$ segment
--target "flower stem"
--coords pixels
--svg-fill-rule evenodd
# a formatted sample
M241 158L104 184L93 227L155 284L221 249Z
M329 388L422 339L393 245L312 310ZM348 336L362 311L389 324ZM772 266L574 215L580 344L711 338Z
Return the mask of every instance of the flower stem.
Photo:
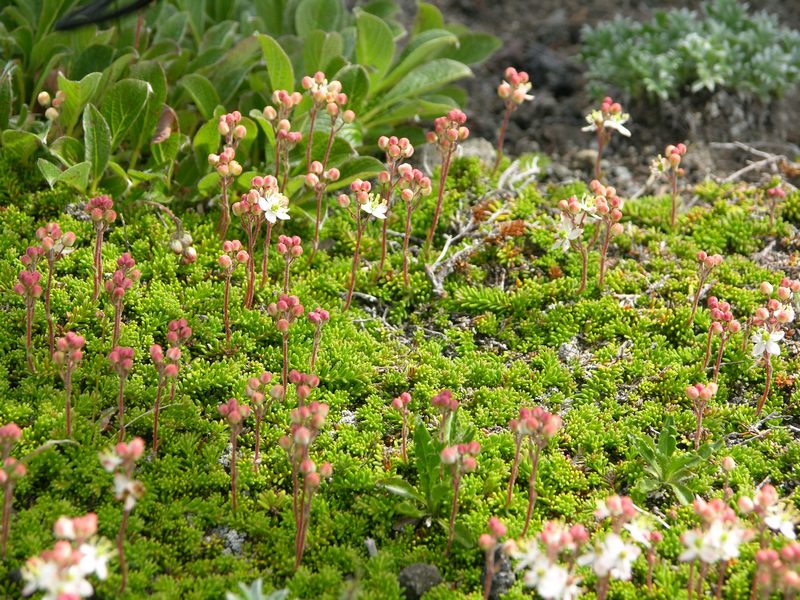
M55 349L55 343L54 324L51 312L51 294L54 272L54 260L48 257L48 274L45 292L45 313L48 326L49 349L51 358L53 356Z
M159 416L161 400L164 384L163 373L159 372L157 387L157 393L154 408L153 442L153 455L157 457L158 449L158 445L159 437L158 439Z
M226 343L229 345L231 341L231 335L229 315L229 295L231 279L231 272L228 271L225 282L223 305L223 314L226 337Z
M35 315L35 298L29 298L26 302L26 356L29 369L32 373L36 373L35 365L33 359L32 328Z
M264 250L262 258L260 287L263 289L267 283L268 275L269 251L270 247L273 224L267 221L266 233L266 237L264 245Z
M496 151L496 157L492 172L492 176L496 174L497 171L502 158L504 141L512 110L511 106L507 106L499 132L498 141Z
M519 464L521 456L521 448L523 437L518 434L515 443L515 453L514 460L512 464L511 476L509 482L505 507L508 508L511 504L513 496L513 491L518 473Z
M71 401L72 391L72 370L70 366L66 366L64 373L64 379L66 402L65 411L66 409L66 431L67 437L72 437Z
M449 170L452 154L452 146L451 146L444 158L441 167L438 193L437 198L437 202L432 222L428 234L426 242L426 252L430 250L442 208L443 202L443 198L447 175Z
M411 201L408 201L406 208L406 215L404 235L403 256L403 275L405 288L408 288L410 284L408 262L408 251L411 232L411 218L413 209L413 205Z
M220 217L217 228L217 232L221 240L224 240L226 236L230 221L230 215L228 197L228 177L226 176L221 178L220 183L221 187L220 206Z
M124 510L122 519L116 542L120 567L121 581L119 594L123 594L127 585L128 569L124 551L124 541L129 517L130 511L128 510Z
M94 254L94 286L92 300L94 303L98 300L102 284L103 275L102 252L103 229L98 226L96 236Z
M361 242L362 240L363 228L360 211L357 216L357 227L356 242L355 246L348 291L343 309L345 311L349 310L355 285Z
M231 493L232 509L235 513L237 509L237 432L234 428L231 432L232 455L231 458Z
M537 497L536 484L536 480L538 469L541 448L539 445L535 445L535 451L532 443L529 452L531 453L532 461L531 474L529 480L529 501L525 524L522 532L521 537L525 537L527 533L531 520Z
M449 524L449 531L447 544L445 554L445 556L448 556L450 552L454 535L454 530L458 507L458 496L459 492L461 475L459 471L455 468L453 475L453 498L451 510L451 514Z
M760 416L764 405L768 397L771 386L772 375L773 371L770 355L765 352L765 363L766 375L765 388L757 406L756 416Z
M4 487L2 518L2 529L0 533L0 557L5 560L7 552L7 547L10 531L10 521L13 498L13 483L10 477L6 481Z
M286 400L288 389L289 356L288 355L288 344L289 336L288 331L283 333L282 340L282 355L283 359L282 370L282 400ZM301 407L303 403L302 399L298 399Z
M124 407L124 392L126 377L120 377L118 395L118 413L120 426L117 443L121 443L124 439L125 430Z

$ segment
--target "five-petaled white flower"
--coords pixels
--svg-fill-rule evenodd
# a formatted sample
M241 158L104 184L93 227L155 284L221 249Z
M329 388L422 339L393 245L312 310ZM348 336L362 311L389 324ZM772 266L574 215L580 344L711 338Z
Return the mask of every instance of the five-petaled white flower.
M265 197L260 197L258 201L259 206L264 213L264 217L269 223L274 224L279 220L286 220L290 219L288 212L288 198L284 195L278 192L274 192Z
M604 119L600 111L595 110L586 116L587 126L583 127L581 131L588 132L596 131L600 125L603 129L612 129L627 137L631 137L631 132L623 125L629 118L628 113L623 113L612 115L608 118Z
M640 556L641 550L634 544L627 542L615 533L610 533L604 539L595 553L590 553L579 558L579 564L585 565L592 564L595 574L601 577L609 576L613 579L628 581L632 576L632 563Z
M779 532L787 538L791 540L796 540L795 525L798 516L788 506L783 503L778 503L769 507L765 516L764 522L771 530Z
M559 248L564 252L568 251L572 241L582 236L583 232L583 228L578 226L568 217L562 213L560 222L557 231L557 239L551 249L557 249Z
M776 356L780 354L780 347L778 343L784 338L785 333L782 331L775 331L771 332L765 327L753 333L751 337L751 342L753 343L752 356L757 357L763 356L765 353Z
M361 205L361 210L368 214L373 216L377 219L386 219L388 208L388 204L376 195L370 194L366 202Z

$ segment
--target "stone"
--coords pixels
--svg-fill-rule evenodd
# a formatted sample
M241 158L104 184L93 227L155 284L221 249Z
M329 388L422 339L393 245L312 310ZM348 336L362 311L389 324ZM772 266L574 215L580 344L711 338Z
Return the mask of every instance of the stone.
M434 587L442 582L443 580L438 568L434 565L422 563L413 563L404 568L400 573L398 577L399 584L405 590L405 596L407 600L420 600L424 594Z
M491 587L489 595L489 600L497 600L508 592L513 586L516 580L516 576L510 560L502 551L501 547L497 547L494 558L496 571L492 578ZM486 574L485 563L483 569L481 576L481 584L484 585Z

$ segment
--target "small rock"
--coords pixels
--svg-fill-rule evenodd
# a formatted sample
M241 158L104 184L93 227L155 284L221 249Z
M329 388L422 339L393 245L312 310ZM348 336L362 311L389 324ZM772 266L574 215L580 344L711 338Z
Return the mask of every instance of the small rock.
M585 148L576 152L573 158L573 161L575 168L586 169L593 169L597 158L597 152L595 149Z
M511 563L507 556L503 554L502 549L498 547L495 552L494 558L496 571L492 578L489 598L492 600L497 600L512 588L516 580L516 576ZM481 576L481 584L484 585L486 574L485 564Z
M338 425L349 425L354 427L357 426L357 417L356 412L345 409L342 411L340 420L338 421Z
M223 555L242 555L244 541L246 540L246 534L240 533L236 530L225 526L218 526L212 530L210 535L206 536L205 541L210 542L214 537L222 539L224 547L223 551Z
M558 350L558 355L559 359L566 363L571 361L580 357L581 351L576 338L575 338L561 345Z
M438 568L434 565L422 563L414 563L404 568L400 573L398 577L399 584L405 591L405 596L407 600L418 600L427 592L434 587L442 582L443 580Z
M479 137L474 138L469 138L459 145L459 156L466 157L477 157L483 162L490 165L494 163L496 152L495 147L489 140Z
M229 469L231 462L233 450L232 444L229 443L218 460L218 464L222 465L224 469Z

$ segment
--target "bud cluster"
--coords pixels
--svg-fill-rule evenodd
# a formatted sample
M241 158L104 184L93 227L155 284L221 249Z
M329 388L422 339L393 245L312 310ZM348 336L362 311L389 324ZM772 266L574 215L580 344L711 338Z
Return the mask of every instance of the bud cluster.
M106 282L105 288L113 303L121 303L126 291L130 289L135 281L139 280L141 276L140 270L135 268L136 263L132 256L126 252L117 261L117 269L114 273L111 279Z
M105 231L111 223L116 220L117 214L113 207L113 202L112 198L106 195L101 195L91 199L86 203L84 210L91 218L95 230Z
M487 525L488 533L483 533L479 538L478 543L481 548L486 551L493 551L499 542L507 533L507 529L500 519L493 516L489 520Z
M740 497L738 501L739 511L744 514L751 514L755 516L759 532L769 529L782 535L789 540L796 540L795 528L800 516L791 504L779 498L777 491L771 484L765 484L757 491L752 498L745 496Z
M49 121L53 121L57 120L60 114L59 108L60 108L66 98L65 94L62 90L58 90L54 98L51 98L50 94L46 91L40 92L37 97L37 101L40 106L45 109L45 118Z
M685 171L680 165L683 157L687 151L686 144L680 143L676 145L669 144L665 149L664 155L659 154L651 165L651 172L658 174L670 173L677 177L681 177L685 175Z
M467 118L465 113L458 109L453 109L444 116L437 118L434 122L434 131L426 133L427 143L436 144L440 152L444 156L452 156L455 149L459 144L468 138L470 131L465 125Z
M22 430L13 422L0 427L0 486L9 486L26 474L27 470L24 464L11 456L11 452L14 446L20 439L22 435ZM3 523L3 530L9 524Z
M276 324L277 329L283 334L287 334L291 325L296 319L304 314L305 310L298 297L293 295L281 294L278 301L269 304L267 308L268 314L272 317Z
M75 234L71 231L63 232L57 223L51 222L37 229L36 236L39 241L48 261L53 262L74 251L74 244L76 240Z
M592 110L586 117L588 125L582 128L582 131L589 132L598 132L604 141L601 145L605 145L610 137L612 131L616 131L628 138L632 133L623 125L631 118L629 114L624 112L620 104L614 101L610 96L606 96L601 103L599 109Z
M234 146L226 146L220 154L211 153L208 157L208 162L217 172L223 178L235 177L241 175L243 169L240 163L235 160L236 152Z
M313 374L302 373L294 369L289 372L289 382L294 385L298 399L299 405L302 409L306 399L311 395L312 391L318 387L320 383L319 377Z
M500 98L504 100L508 110L513 110L526 101L534 100L534 96L528 93L532 87L532 83L530 83L528 73L524 71L518 71L512 67L508 67L505 71L505 80L497 87L497 93Z
M319 71L312 76L305 76L301 81L302 88L308 91L314 103L318 107L325 106L328 114L332 116L336 115L341 107L347 104L348 100L347 95L342 92L342 84L337 80L328 81L323 72Z
M401 415L405 417L409 414L408 406L411 400L411 395L407 392L403 392L397 397L393 399L391 406L398 411Z
M181 228L177 228L174 232L169 243L170 250L176 255L181 256L181 264L187 265L195 262L197 258L197 251L193 244L193 238L191 234Z
M439 423L439 437L441 442L445 442L445 436L448 422L452 419L459 407L459 402L453 396L451 390L443 390L431 399L431 404L438 409L440 414Z
M287 262L291 263L294 259L298 258L302 255L303 251L301 243L301 238L298 236L292 236L280 235L279 240L276 246L278 253L284 256Z
M219 413L225 418L232 430L238 434L243 428L242 422L248 418L251 410L249 406L245 404L240 404L237 399L232 397L226 402L221 404L218 408Z
M336 168L332 168L325 170L321 162L317 161L312 161L310 165L309 171L305 177L305 185L318 193L324 191L328 184L337 181L340 177L340 171Z
M432 184L430 178L424 175L422 171L412 167L406 163L402 163L397 169L399 176L397 183L398 188L401 190L401 197L405 203L409 203L423 196L429 196L432 192Z
M622 217L623 200L617 196L615 188L611 186L605 186L599 181L595 179L590 182L590 188L596 195L594 200L597 215L609 224L611 236L616 236L621 234L623 230L622 226L619 222Z
M693 562L697 560L706 565L738 558L740 545L749 540L752 534L750 530L741 527L735 512L720 498L715 498L707 502L699 497L694 500L693 506L695 513L701 520L701 528L686 530L681 536L681 541L684 545L685 549L678 559L684 562Z
M53 360L61 369L63 373L68 372L72 372L82 360L83 356L83 349L85 345L85 339L73 332L67 332L65 336L58 339L56 343L56 351L53 355Z
M109 362L120 378L127 378L133 368L134 352L134 348L130 347L117 346L112 349L108 356Z
M321 476L328 478L333 470L327 462L318 472L315 464L309 457L309 448L319 434L328 414L329 408L327 404L312 402L307 405L291 410L291 418L290 435L285 435L279 440L279 444L288 454L295 474L302 474L306 484L314 488L318 487Z
M800 590L800 543L791 542L778 551L770 548L760 549L755 553L756 569L756 579L758 587L764 597L769 597L776 592L780 592L780 597L789 598L794 598Z
M280 392L273 394L271 390L268 393L268 387L272 380L272 373L264 371L257 377L250 377L246 384L245 391L245 395L252 402L255 414L263 416L266 406L265 400L267 394L274 398L280 398Z
M226 277L230 277L233 272L239 264L245 264L249 261L249 256L248 252L244 250L239 240L225 240L222 245L223 254L218 258L218 263L225 273Z
M27 305L32 305L42 295L43 290L40 284L41 274L37 271L32 271L24 268L18 275L18 282L14 286L15 293L23 297Z
M240 124L242 116L239 111L235 111L220 116L218 122L217 129L220 135L224 137L226 146L230 146L247 136L247 132L245 126Z
M480 444L474 440L468 443L444 447L440 453L440 459L443 465L449 465L454 472L458 471L462 473L474 472L477 467L477 462L476 457L480 450Z
M562 427L562 420L560 416L549 412L542 407L526 408L522 407L520 411L519 417L509 422L509 428L516 438L529 437L533 445L544 448Z

